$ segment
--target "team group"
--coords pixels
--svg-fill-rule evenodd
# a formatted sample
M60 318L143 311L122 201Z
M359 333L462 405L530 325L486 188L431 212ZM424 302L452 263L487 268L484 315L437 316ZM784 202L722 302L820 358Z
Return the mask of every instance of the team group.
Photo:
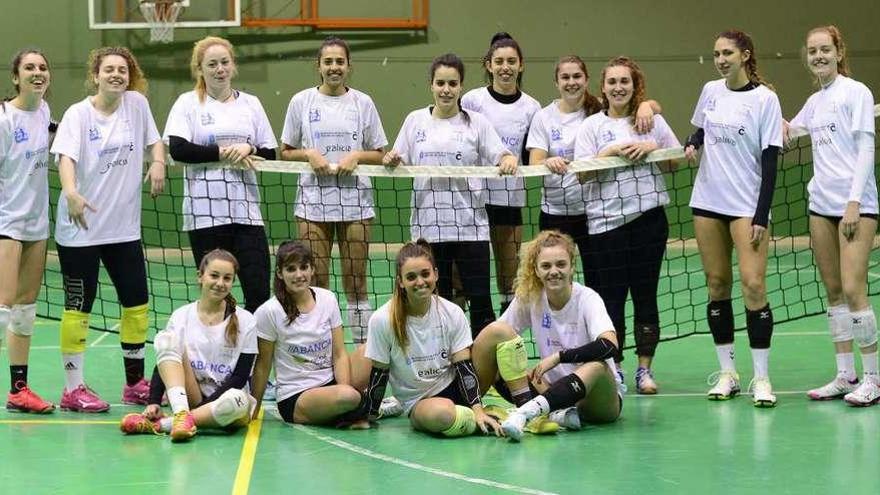
M55 155L62 187L54 233L66 294L60 334L65 383L60 406L71 411L104 412L111 406L83 381L86 338L101 263L111 277L122 311L119 329L125 372L122 402L147 405L143 413L123 417L121 428L125 433L169 433L173 442L190 439L199 428L237 428L255 418L274 367L279 416L289 422L369 427L369 420L405 412L416 430L451 436L490 431L519 441L525 431L540 433L618 419L626 386L620 364L626 331L625 302L631 296L637 365L634 387L644 395L658 392L651 367L660 334L657 288L668 235L664 174L677 165L643 161L655 149L681 146L656 101L646 98L644 73L630 57L615 57L601 70L599 98L589 94L586 65L577 55L560 58L554 69L559 98L544 107L520 89L525 61L519 44L506 33L497 33L483 59L488 84L463 94L464 64L454 53L435 57L428 72L433 104L409 113L391 150L371 97L346 85L352 67L349 46L340 38L326 38L316 54L320 85L294 94L287 109L280 149L259 98L233 88L236 66L234 47L224 38L208 37L195 43L190 66L196 88L178 97L160 136L145 95L148 82L131 51L118 46L92 50L88 64L89 96L70 107L56 127L44 98L50 83L49 62L38 49L20 50L10 66L16 95L0 108L0 280L0 329L7 329L11 382L6 409L47 414L56 408L28 387L27 364L49 233L48 154ZM685 156L700 161L690 203L709 295L707 318L721 366L707 397L726 401L741 391L733 352L732 251L736 250L754 371L753 403L760 408L776 405L767 367L774 321L765 288L770 216L779 153L790 127L806 128L813 142L814 174L808 186L811 245L827 294L829 330L836 350L837 377L807 394L817 400L844 398L850 405L867 406L880 401L876 320L867 295L867 266L879 214L874 168L874 102L869 88L850 78L844 42L836 26L822 26L806 34L806 64L818 88L790 123L783 120L775 90L759 76L752 38L737 29L720 33L714 44L714 64L721 77L704 85L691 121L697 130L685 141ZM154 341L157 365L150 382L145 377L144 361L148 322L148 290L140 225L143 164L153 197L164 190L166 151L185 166L183 220L198 271L199 299L176 310ZM414 178L411 199L411 239L398 251L392 299L373 312L367 296L368 243L374 204L369 178L353 174L359 164L441 166L473 164L498 167L499 179ZM294 208L300 240L281 243L272 269L254 164L271 159L308 162L314 173L301 174ZM524 163L546 165L538 235L521 247L525 189L516 169ZM338 242L349 325L358 348L347 353L339 302L327 288L333 242ZM633 165L577 175L568 169L574 159L621 156ZM490 299L490 252L494 254L502 314L497 320ZM481 396L492 386L516 409L482 406ZM522 333L530 328L541 362L529 370ZM862 351L863 379L856 377L853 343ZM238 278L246 304L239 308L230 291ZM573 280L578 256L587 286ZM167 399L173 413L166 417L159 406ZM198 165L217 162L238 166L226 168Z

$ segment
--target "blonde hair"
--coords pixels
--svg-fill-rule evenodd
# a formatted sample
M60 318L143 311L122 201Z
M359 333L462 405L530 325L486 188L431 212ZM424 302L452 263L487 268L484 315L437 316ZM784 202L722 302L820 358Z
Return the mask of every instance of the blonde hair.
M214 36L208 36L194 43L190 64L191 77L196 81L194 88L200 102L204 102L207 93L205 81L200 69L207 49L213 46L218 45L223 46L227 50L235 67L236 61L235 53L232 43L223 38ZM235 68L229 77L234 77L238 71Z
M101 63L105 57L113 55L119 56L125 59L128 69L129 82L126 89L138 92L146 96L148 86L148 82L135 57L128 48L116 46L117 47L103 47L91 50L89 54L85 84L87 91L91 92L97 90L97 85L95 81L95 77L99 72Z
M394 289L391 296L389 309L393 333L400 347L405 351L408 345L408 338L406 330L407 308L407 298L405 290L400 285L402 278L401 269L408 259L424 257L429 260L432 266L436 271L436 263L429 243L424 239L407 242L399 251L396 258L396 274L394 280Z
M540 232L533 240L523 245L516 277L514 284L515 296L521 303L530 304L537 300L543 289L543 284L536 274L537 259L542 249L551 247L560 246L564 247L569 254L570 262L573 268L575 264L576 248L573 239L568 235L556 230L546 230Z

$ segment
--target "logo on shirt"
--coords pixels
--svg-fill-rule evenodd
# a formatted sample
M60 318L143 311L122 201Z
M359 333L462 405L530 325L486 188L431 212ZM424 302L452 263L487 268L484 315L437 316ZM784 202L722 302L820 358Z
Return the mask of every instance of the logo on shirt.
M208 112L207 112L200 114L200 122L202 126L205 126L214 125L216 122L212 114Z
M503 143L506 147L511 148L518 148L521 143L521 138L513 136L503 136L501 139Z
M549 329L551 328L552 320L550 314L545 312L542 316L541 327L544 329Z
M415 135L415 142L418 143L425 142L427 138L426 137L426 131L423 129L417 129Z
M551 141L558 141L562 140L562 133L560 129L555 127L551 127L550 133Z
M25 142L29 140L29 134L22 128L16 128L13 134L15 144L16 143L20 143Z
M200 371L207 371L223 375L228 375L232 373L233 369L229 365L222 363L207 362L200 360L192 360L191 363L193 370Z
M309 112L309 121L310 123L319 122L321 119L320 110L318 109L310 109Z
M603 143L608 143L614 141L616 138L615 133L611 130L606 130L601 133L600 138L601 139Z
M709 111L715 111L716 105L716 99L714 98L709 98L706 103L706 110Z
M832 122L828 124L827 127L831 132L836 132L836 124L833 122Z
M102 137L100 130L96 127L93 127L88 130L89 136L89 140L92 141L96 141L101 139Z
M419 159L430 158L438 158L442 160L447 158L452 159L458 161L462 161L462 152L460 151L451 152L437 151L423 151L419 153Z

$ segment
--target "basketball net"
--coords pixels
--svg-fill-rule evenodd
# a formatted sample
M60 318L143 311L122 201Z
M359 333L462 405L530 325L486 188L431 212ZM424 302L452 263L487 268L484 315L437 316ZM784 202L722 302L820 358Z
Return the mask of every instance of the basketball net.
M140 10L145 19L150 26L150 41L154 43L169 43L173 41L175 22L183 9L181 2L174 0L153 0L149 1L141 1L139 5Z

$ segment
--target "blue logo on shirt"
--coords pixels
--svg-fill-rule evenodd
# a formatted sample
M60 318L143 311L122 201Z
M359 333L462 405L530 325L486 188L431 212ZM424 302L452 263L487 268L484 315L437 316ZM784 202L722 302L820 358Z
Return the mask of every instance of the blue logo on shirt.
M214 118L212 114L207 112L202 114L201 113L200 119L201 125L204 126L212 125L216 123Z
M560 129L558 128L552 127L550 133L551 141L558 141L562 139L562 133Z
M321 118L319 109L312 109L310 110L309 111L309 123L318 122L322 119Z
M606 143L614 141L616 137L613 131L609 130L605 130L607 131L602 132L601 137L603 143Z
M89 129L89 140L92 141L96 141L101 139L102 137L99 129L95 127Z
M418 143L426 141L426 131L422 129L417 129L416 132L415 138L415 142Z
M706 105L706 110L709 111L714 111L716 106L716 102L715 98L711 98L707 100Z
M14 139L15 143L20 143L28 141L29 137L28 133L22 128L16 128L14 132Z
M542 316L542 320L541 325L543 329L550 329L551 327L552 320L550 314L545 312Z

